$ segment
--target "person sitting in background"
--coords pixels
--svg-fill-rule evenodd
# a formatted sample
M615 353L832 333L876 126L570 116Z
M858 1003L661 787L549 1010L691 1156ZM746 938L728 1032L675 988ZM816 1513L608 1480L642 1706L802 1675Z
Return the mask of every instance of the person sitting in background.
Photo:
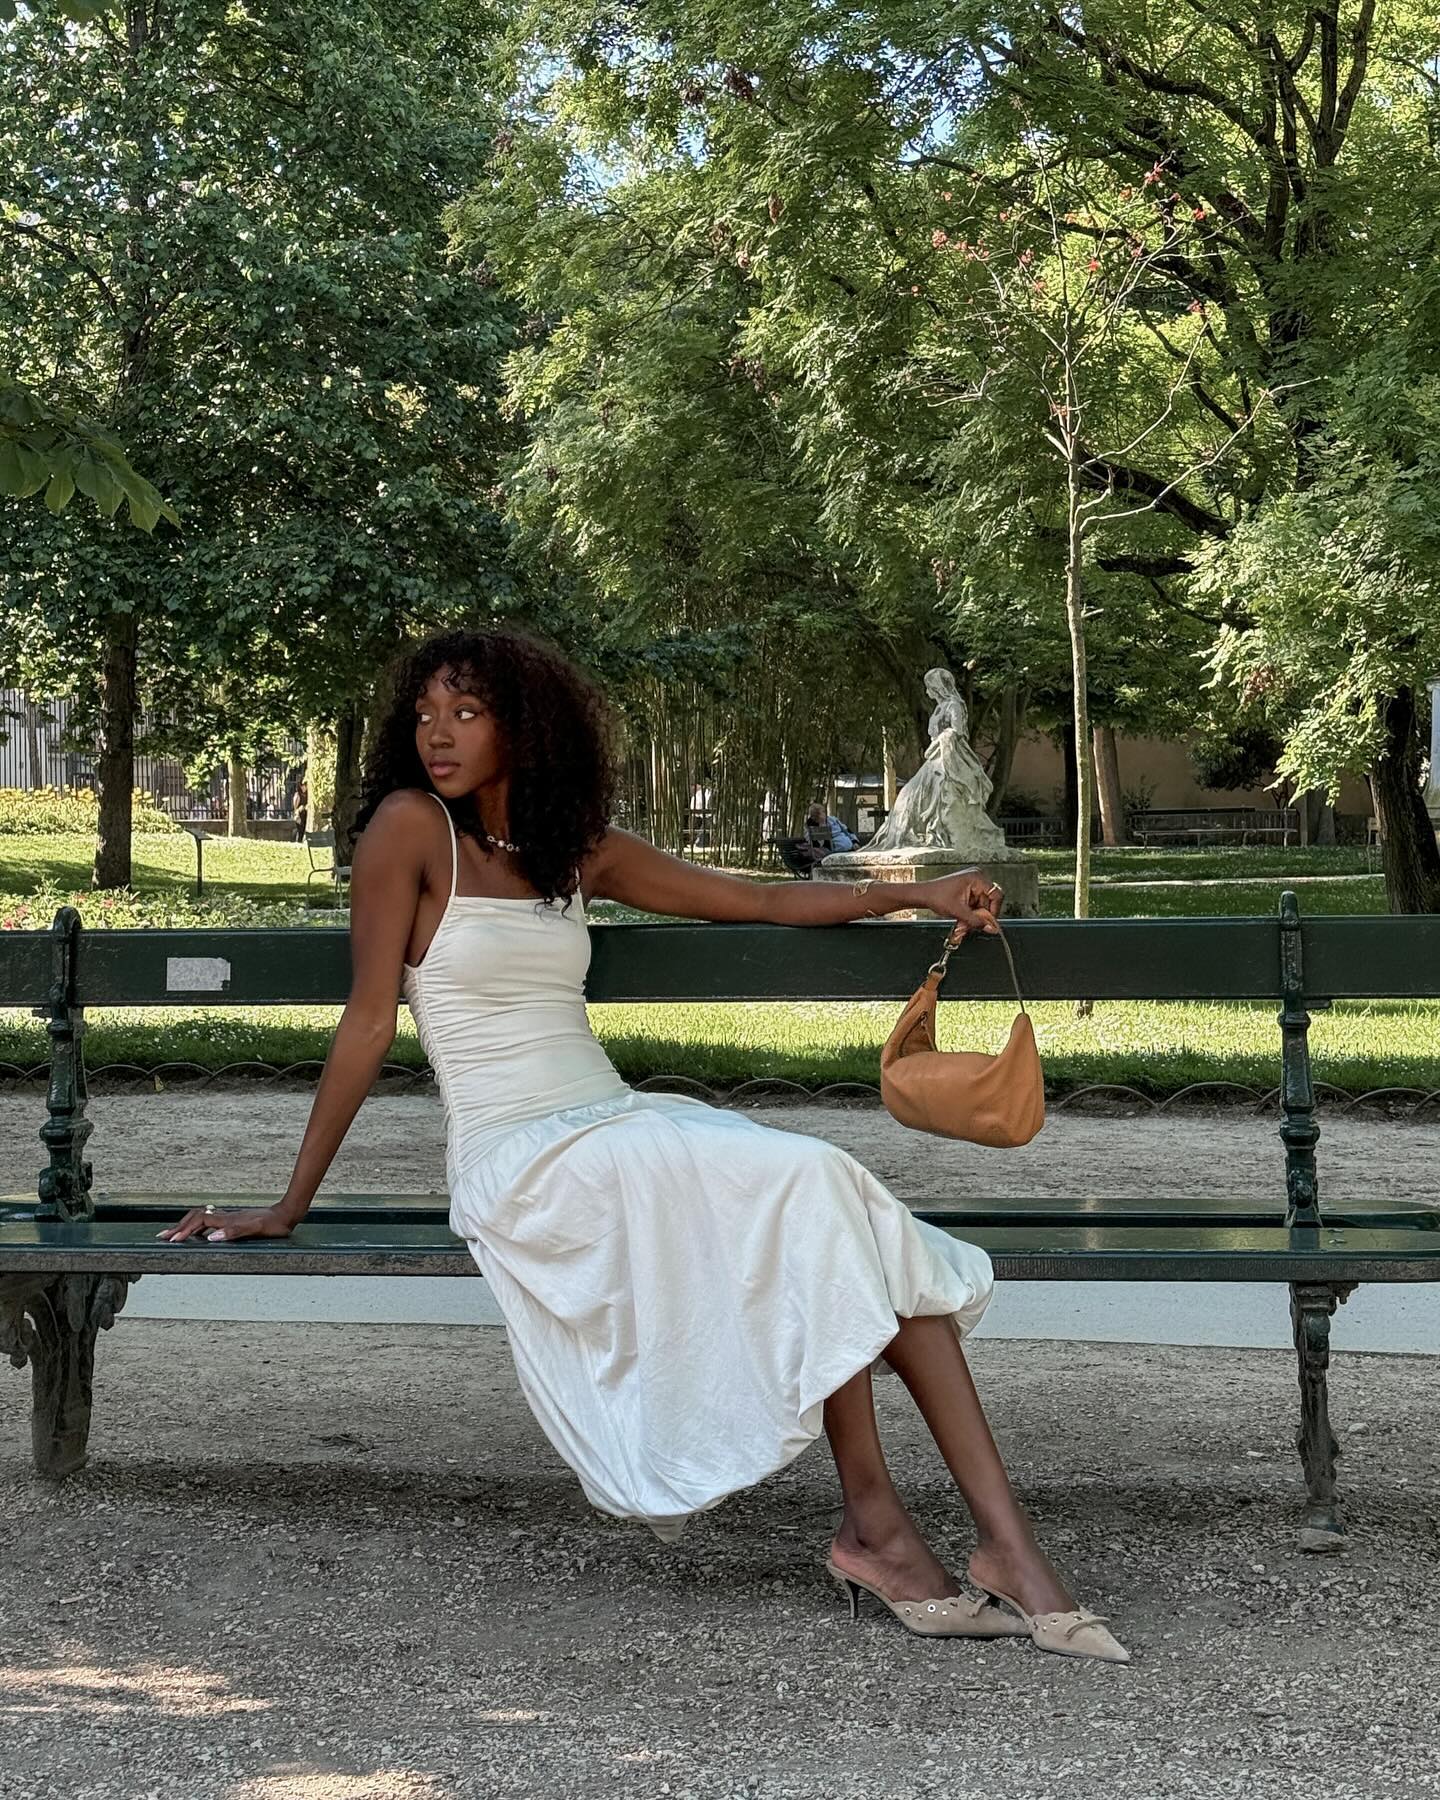
M857 839L840 820L828 814L820 802L809 805L805 819L803 835L777 839L776 843L785 866L794 874L807 878L815 866L835 851L854 849L857 845Z
M856 849L858 841L845 824L832 814L828 814L822 803L816 802L808 808L806 822L806 839L823 854Z

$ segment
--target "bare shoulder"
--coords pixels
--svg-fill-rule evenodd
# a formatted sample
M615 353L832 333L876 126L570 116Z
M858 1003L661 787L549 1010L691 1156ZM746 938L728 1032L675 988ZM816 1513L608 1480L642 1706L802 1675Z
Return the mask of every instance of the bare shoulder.
M601 837L587 854L581 865L581 886L587 894L597 891L608 873L633 861L637 855L642 856L647 852L654 853L654 847L634 834L612 825L606 827Z
M399 789L386 796L379 804L356 845L356 860L374 861L401 858L418 866L427 860L439 836L447 835L434 798L420 789Z

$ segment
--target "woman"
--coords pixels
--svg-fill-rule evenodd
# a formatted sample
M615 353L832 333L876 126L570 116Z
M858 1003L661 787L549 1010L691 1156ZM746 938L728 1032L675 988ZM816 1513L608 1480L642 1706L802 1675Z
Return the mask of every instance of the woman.
M984 810L994 785L969 742L968 712L949 669L934 667L924 677L925 690L935 704L928 723L928 744L922 765L902 789L882 827L866 846L866 853L922 847L953 848L966 856L1005 853L1004 832Z
M691 866L608 824L613 780L599 694L556 650L519 632L499 631L432 637L403 662L369 764L351 880L352 986L285 1195L272 1207L231 1214L196 1208L162 1238L285 1236L297 1228L391 1045L402 987L444 1099L452 1228L468 1241L505 1317L521 1386L540 1424L595 1506L674 1538L686 1518L787 1464L824 1429L838 1466L845 1509L826 1564L856 1605L863 1588L923 1635L1024 1636L1061 1653L1125 1660L1125 1651L1064 1589L1015 1500L979 1403L960 1344L988 1301L992 1274L985 1254L921 1223L857 1162L833 1146L682 1097L636 1093L622 1082L588 1027L582 990L590 952L584 904L598 896L681 918L830 925L915 904L993 932L1000 891L969 875L912 886L769 884ZM878 1439L870 1367L881 1356L909 1386L975 1519L979 1540L968 1567L980 1593L967 1595L922 1539L892 1483Z

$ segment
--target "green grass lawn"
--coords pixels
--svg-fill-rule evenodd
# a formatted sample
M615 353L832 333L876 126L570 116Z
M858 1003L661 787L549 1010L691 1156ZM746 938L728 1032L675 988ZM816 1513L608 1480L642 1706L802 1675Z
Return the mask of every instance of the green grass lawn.
M0 837L0 913L28 926L48 922L48 907L79 892L87 924L326 923L326 914L305 906L334 904L329 882L304 882L308 860L303 846L217 839L205 846L206 898L193 901L194 848L187 836L136 838L134 899L111 906L87 892L92 841L82 836ZM595 1027L628 1080L669 1072L716 1085L776 1076L810 1085L878 1079L878 1051L897 1014L892 1004L731 1005L594 1007ZM1042 1004L1033 1008L1050 1078L1057 1091L1092 1082L1118 1082L1158 1096L1200 1081L1235 1082L1266 1090L1277 1080L1278 1035L1272 1006L1108 1003L1083 1020L1068 1005ZM1286 883L1299 880L1302 909L1319 913L1384 912L1383 882L1365 872L1363 851L1347 849L1226 849L1097 851L1092 911L1103 917L1271 914ZM162 1073L165 1063L199 1063L210 1069L252 1060L282 1066L324 1059L337 1009L297 1008L138 1011L100 1010L91 1015L87 1051L91 1068L123 1062ZM1390 1085L1440 1089L1440 1005L1383 1002L1342 1006L1316 1017L1313 1033L1317 1077L1353 1093ZM1011 1015L1004 1006L954 1004L941 1007L943 1041L950 1046L999 1047ZM45 1061L46 1045L41 1021L16 1012L0 1013L0 1062L31 1069ZM1045 914L1070 913L1070 862L1063 851L1038 851ZM412 1067L423 1061L408 1015L403 1013L391 1060Z
M304 901L309 858L304 845L214 838L203 844L204 885L206 892L217 896L228 894L267 902ZM0 837L0 899L28 895L41 887L56 888L68 895L89 890L95 840L85 835L38 834ZM194 840L182 833L137 834L133 841L133 887L137 894L184 898L193 896L196 858ZM329 892L329 882L317 876L308 886L312 897Z
M633 1081L668 1073L722 1086L759 1078L783 1078L811 1087L846 1081L877 1082L879 1049L898 1015L898 1006L881 1003L600 1005L591 1009L595 1028L624 1077ZM1120 1083L1158 1097L1198 1082L1235 1082L1266 1091L1278 1082L1279 1033L1271 1005L1103 1002L1084 1020L1066 1003L1038 1003L1031 1010L1053 1092L1095 1082ZM91 1069L126 1063L166 1079L165 1064L197 1063L208 1069L256 1061L279 1067L323 1060L339 1009L274 1007L259 1009L98 1009L91 1014L85 1047ZM1345 1003L1315 1017L1312 1036L1317 1078L1351 1093L1395 1086L1440 1090L1440 1005L1412 1002ZM956 1002L941 1006L942 1046L996 1050L1003 1043L1014 1008ZM0 1062L29 1069L43 1065L46 1049L41 1022L15 1012L0 1014ZM418 1068L424 1061L408 1014L402 1011L390 1062Z
M1092 881L1218 880L1245 881L1288 875L1302 877L1339 876L1369 873L1363 846L1287 847L1267 846L1223 846L1194 850L1125 848L1113 849L1098 848L1093 852ZM1040 867L1042 885L1051 880L1068 883L1073 874L1074 852L1066 849L1043 849L1025 854Z

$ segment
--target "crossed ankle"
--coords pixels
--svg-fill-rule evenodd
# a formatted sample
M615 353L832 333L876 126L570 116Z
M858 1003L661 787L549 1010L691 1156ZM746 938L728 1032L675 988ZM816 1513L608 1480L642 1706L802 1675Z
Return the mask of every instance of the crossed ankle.
M921 1540L912 1521L903 1513L897 1517L856 1519L846 1515L835 1534L835 1542L845 1549L870 1555L892 1554L903 1551Z

